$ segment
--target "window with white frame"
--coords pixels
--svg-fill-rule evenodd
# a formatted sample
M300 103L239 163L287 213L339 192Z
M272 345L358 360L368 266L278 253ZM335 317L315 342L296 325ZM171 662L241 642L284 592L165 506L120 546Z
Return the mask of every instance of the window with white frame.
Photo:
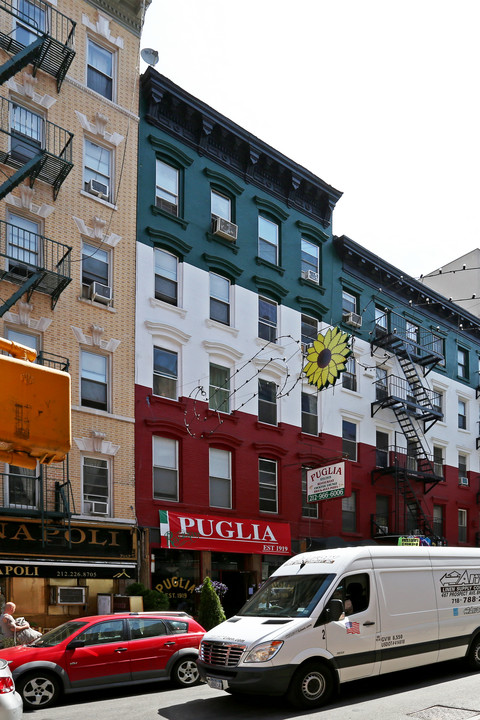
M18 330L17 328L6 326L4 329L4 337L8 340L25 346L34 350L38 353L41 349L41 339L39 335L28 333L22 330Z
M209 448L209 488L210 506L230 509L232 506L232 483L231 460L231 453L225 450L214 448Z
M376 369L375 394L375 401L381 401L387 398L388 394L388 380L387 371L384 367L377 366Z
M261 378L258 379L258 421L273 425L277 425L277 387L275 383Z
M462 453L458 453L458 470L459 484L464 485L468 485L467 466L467 456Z
M458 541L463 543L467 542L467 509L458 509Z
M87 87L112 101L114 92L114 79L115 57L111 51L87 37Z
M106 459L94 457L83 457L83 513L90 515L110 515L109 487L109 465Z
M278 329L277 325L278 321L277 319L278 309L277 303L264 297L258 297L258 337L267 341L275 343L277 338Z
M106 356L88 351L82 349L81 354L81 405L87 407L108 411L109 402L108 393L108 361Z
M159 500L165 500L178 502L179 496L178 465L178 442L173 439L157 436L153 436L153 498Z
M259 458L259 510L263 512L278 513L278 494L277 471L277 461L261 458Z
M227 196L211 188L211 212L212 218L219 217L228 221L231 222L232 216L232 200Z
M162 249L156 248L154 252L155 264L155 298L171 305L178 306L178 258L170 252Z
M457 373L458 377L463 379L467 379L468 375L468 351L462 348L457 348Z
M304 349L312 345L317 338L318 334L318 323L317 319L309 316L305 314L301 314L301 342Z
M42 265L41 252L41 244L40 225L36 222L20 215L8 212L7 241L8 271L19 277L29 277L36 269Z
M342 498L342 532L356 532L357 528L357 514L356 491L352 491L351 496Z
M390 506L390 497L385 495L380 495L380 494L376 496L376 507L375 522L377 526L379 532L385 534L389 532L389 520L390 514L389 510Z
M411 352L416 352L416 346L419 341L419 326L410 321L406 320L405 322L406 344Z
M112 184L113 173L112 169L113 159L113 151L102 145L96 143L85 137L84 142L84 189L87 193L104 200L111 202L113 201L113 189Z
M457 425L459 429L467 429L467 405L466 401L459 399L458 402L457 421Z
M156 162L156 206L162 210L175 216L179 216L179 199L180 173L179 169L170 165L157 157Z
M210 283L210 319L214 320L225 325L230 325L230 281L227 279L211 271L209 275Z
M318 518L318 502L307 502L307 472L308 468L302 466L301 471L302 497L302 509L301 513L302 517Z
M93 283L97 283L104 287L110 287L110 253L109 251L83 241L82 246L82 297L90 297Z
M10 153L12 158L22 163L25 163L39 153L45 147L45 121L43 116L13 101L10 106Z
M318 402L316 394L301 392L301 426L302 432L309 434L316 435L318 434Z
M445 339L432 333L432 351L442 356L438 361L438 365L445 366Z
M342 451L350 461L357 461L357 425L349 420L343 419L342 422Z
M433 447L433 451L434 471L435 475L439 477L443 477L444 471L443 466L444 462L444 458L443 447L435 445Z
M258 216L258 256L262 259L275 265L278 265L279 259L279 225L276 223L261 215Z
M432 408L438 413L443 414L443 391L435 388L433 388L432 395Z
M319 246L303 238L301 240L301 270L303 278L318 283L319 281L319 255L320 251Z
M176 400L177 396L178 364L178 357L177 353L160 347L154 347L153 368L153 394L163 397Z
M209 408L221 412L229 413L230 387L230 369L210 362L209 398Z
M348 358L346 362L345 370L342 374L342 387L349 390L356 392L357 390L357 380L356 361L355 357L351 355Z
M377 334L385 334L388 329L388 316L386 310L375 305L375 327L377 331Z
M38 2L35 0L17 0L17 12L18 16L15 20L15 40L25 46L27 46L34 42L39 36L47 32L50 20L49 6L44 2Z
M36 474L36 470L18 467L13 465L9 465L6 485L6 496L4 499L7 506L11 508L39 509L39 479Z
M342 290L342 308L343 314L358 313L357 306L357 297L345 290Z
M440 538L444 536L444 505L433 504L433 529L435 536Z
M378 430L376 432L376 467L386 468L389 464L389 434L382 431Z

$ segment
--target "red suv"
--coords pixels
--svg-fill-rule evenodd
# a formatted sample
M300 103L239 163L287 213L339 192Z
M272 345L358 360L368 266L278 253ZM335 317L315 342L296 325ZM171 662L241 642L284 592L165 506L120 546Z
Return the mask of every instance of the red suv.
M70 621L50 631L31 644L2 649L2 657L8 662L14 678L17 691L21 694L26 708L47 707L55 703L60 694L106 687L111 687L170 679L179 686L188 687L200 682L196 662L199 645L205 631L195 620L185 613L160 613L121 613L84 617Z

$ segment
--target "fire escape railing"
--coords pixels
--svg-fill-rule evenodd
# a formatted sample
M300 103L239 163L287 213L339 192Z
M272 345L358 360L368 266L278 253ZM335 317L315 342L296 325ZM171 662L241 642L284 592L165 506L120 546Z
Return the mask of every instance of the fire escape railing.
M75 22L43 0L35 0L35 2L21 3L17 0L0 0L0 9L12 16L14 25L10 31L0 30L0 47L14 57L0 69L1 84L28 63L33 63L33 75L40 69L56 78L58 92L75 55L74 44ZM35 52L28 54L28 48L36 44Z

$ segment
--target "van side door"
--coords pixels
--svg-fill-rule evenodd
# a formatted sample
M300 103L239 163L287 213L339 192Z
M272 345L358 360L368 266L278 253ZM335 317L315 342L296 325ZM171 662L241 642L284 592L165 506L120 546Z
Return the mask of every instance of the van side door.
M339 621L330 622L325 625L326 645L327 649L333 656L338 668L341 682L367 677L378 673L379 667L376 656L376 636L379 628L378 619L378 611L374 581L373 572L369 570L343 576L337 584L331 597L342 599L346 611Z
M407 563L404 558L375 559L376 575L379 607L382 625L377 640L377 646L381 659L381 674L416 666L426 665L437 661L439 650L439 632L437 607L430 557L425 552L425 557L418 558L415 563Z

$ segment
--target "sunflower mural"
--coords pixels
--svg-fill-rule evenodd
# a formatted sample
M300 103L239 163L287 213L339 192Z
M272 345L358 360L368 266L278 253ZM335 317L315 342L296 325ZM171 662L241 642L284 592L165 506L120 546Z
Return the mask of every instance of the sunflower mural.
M345 371L346 367L346 362L352 351L349 345L350 336L338 328L330 328L323 334L320 333L317 338L307 352L307 362L303 370L307 378L309 383L315 386L320 390L335 384L341 373Z

